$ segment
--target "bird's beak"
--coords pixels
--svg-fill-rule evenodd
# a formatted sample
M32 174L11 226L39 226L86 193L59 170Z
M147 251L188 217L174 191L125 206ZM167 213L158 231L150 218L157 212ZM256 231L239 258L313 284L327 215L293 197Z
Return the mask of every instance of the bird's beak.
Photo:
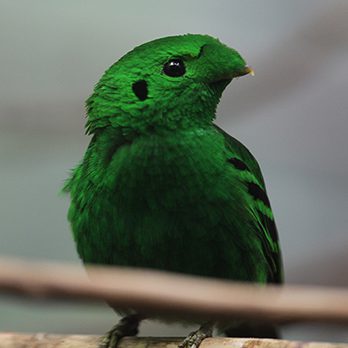
M231 74L227 74L223 76L213 80L212 82L215 83L215 82L228 81L230 82L233 78L237 78L242 76L249 75L254 76L255 74L254 70L250 67L248 66L244 66L243 68L237 71L234 71L231 76Z
M247 66L245 66L244 69L239 72L238 73L236 76L237 77L248 75L255 76L255 72L254 71L251 67Z
M250 67L247 66L246 69L246 73L252 75L250 76L255 76L255 74L254 70Z

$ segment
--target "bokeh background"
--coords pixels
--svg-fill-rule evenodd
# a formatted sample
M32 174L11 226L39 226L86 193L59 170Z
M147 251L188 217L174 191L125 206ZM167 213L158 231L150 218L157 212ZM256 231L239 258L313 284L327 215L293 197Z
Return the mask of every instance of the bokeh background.
M218 113L217 123L248 146L259 161L263 170L278 226L283 249L286 281L296 283L348 286L348 184L348 1L320 0L211 1L207 0L145 1L78 0L72 1L0 0L0 256L17 256L23 258L78 262L66 217L69 198L58 194L69 171L81 158L89 140L84 134L84 101L104 70L134 46L158 37L187 33L205 33L215 36L241 52L256 72L256 76L234 80L224 94ZM103 333L115 323L115 315L106 305L38 304L7 297L0 297L0 330L66 333ZM347 328L319 325L295 325L283 329L284 337L293 339L324 340L348 342ZM190 329L147 322L142 327L142 335L185 335Z

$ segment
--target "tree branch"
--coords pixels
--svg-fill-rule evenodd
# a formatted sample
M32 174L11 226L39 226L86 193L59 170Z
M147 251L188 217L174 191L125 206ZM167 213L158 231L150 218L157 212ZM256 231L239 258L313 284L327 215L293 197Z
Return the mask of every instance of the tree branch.
M36 334L22 334L8 333L6 334L0 334L0 344L2 348L19 348L17 347L27 348L98 348L99 338L95 336L72 335L68 336L60 335ZM208 338L201 343L200 348L226 348L230 347L247 348L308 348L348 348L348 344L327 343L313 342L299 342L282 340L266 339L223 338ZM149 347L158 348L176 348L181 339L177 338L159 338L145 337L143 338L125 338L118 344L118 348L145 348Z
M149 315L186 320L202 319L217 320L250 319L263 321L282 322L304 321L341 323L348 324L348 290L342 289L296 286L272 286L262 287L253 285L203 278L186 276L155 271L110 267L101 267L91 266L87 269L90 280L81 272L81 267L53 264L0 260L0 293L15 294L22 297L27 297L41 300L45 299L84 301L92 301L105 300L117 308L122 309L132 308Z

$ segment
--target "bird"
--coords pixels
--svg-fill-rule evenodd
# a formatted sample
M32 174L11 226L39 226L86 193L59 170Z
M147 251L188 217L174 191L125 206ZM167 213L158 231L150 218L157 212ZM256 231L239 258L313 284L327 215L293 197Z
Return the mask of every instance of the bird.
M214 123L217 106L225 89L233 79L254 73L239 53L212 36L199 34L186 34L160 38L135 47L105 71L86 103L86 132L91 140L82 160L72 171L63 190L71 195L68 216L78 254L84 263L146 268L190 275L261 284L282 283L283 273L281 253L277 229L260 168L255 158L245 146ZM148 316L132 309L119 311L123 318L103 338L101 348L115 348L122 337L136 335L141 321ZM222 330L228 335L242 334L276 338L275 329L271 328L262 332L252 323L233 323ZM180 343L179 348L198 347L204 338L211 336L216 323L204 322Z

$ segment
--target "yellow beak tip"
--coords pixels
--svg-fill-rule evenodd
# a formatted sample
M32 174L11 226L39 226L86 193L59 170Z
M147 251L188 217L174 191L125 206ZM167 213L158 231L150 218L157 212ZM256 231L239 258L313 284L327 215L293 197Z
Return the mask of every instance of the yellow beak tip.
M249 75L254 76L255 76L255 72L254 71L251 67L247 67L247 71Z

